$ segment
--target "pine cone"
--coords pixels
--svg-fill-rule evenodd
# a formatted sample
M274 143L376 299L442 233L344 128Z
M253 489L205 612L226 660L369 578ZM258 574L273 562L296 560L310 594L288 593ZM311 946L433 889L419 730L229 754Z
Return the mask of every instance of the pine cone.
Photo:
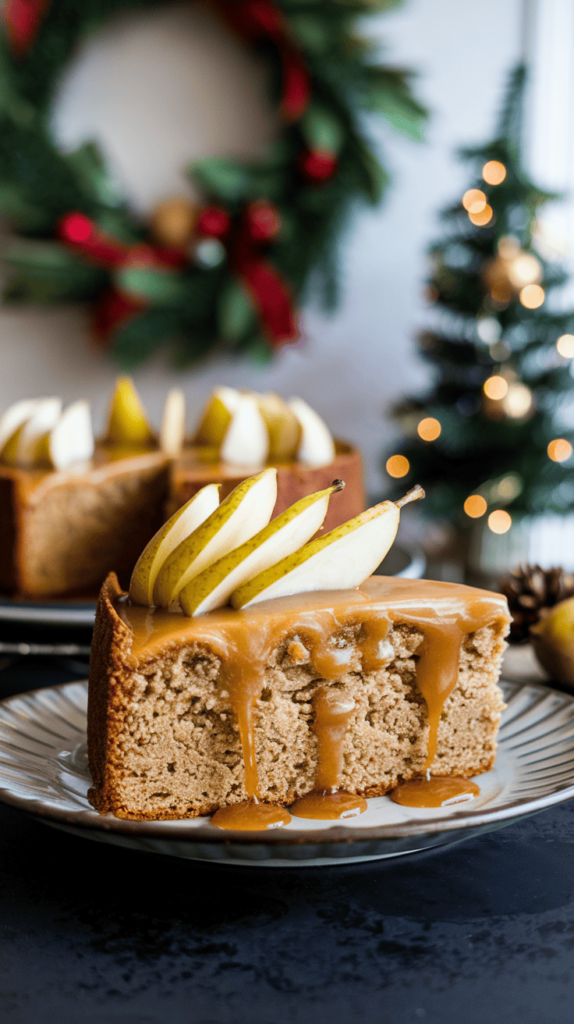
M509 639L511 643L519 643L528 640L531 626L539 620L541 609L549 608L574 594L574 574L566 572L560 568L543 569L539 566L525 565L501 580L500 591L507 597L510 610L513 617Z

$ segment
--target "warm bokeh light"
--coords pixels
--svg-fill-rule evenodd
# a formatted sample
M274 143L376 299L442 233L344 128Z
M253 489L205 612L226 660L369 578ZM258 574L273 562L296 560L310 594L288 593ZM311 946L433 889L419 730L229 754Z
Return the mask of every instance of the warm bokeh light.
M410 464L407 458L401 455L394 455L389 458L386 463L386 470L389 475L394 478L400 478L406 476L410 469Z
M486 226L492 219L493 215L493 211L490 205L487 204L481 212L475 213L469 212L469 220L476 226Z
M497 185L503 182L507 174L505 166L500 161L492 160L484 164L482 171L482 177L489 185Z
M524 253L512 260L508 269L508 275L513 285L518 288L539 281L542 274L542 268L538 259L532 254Z
M484 393L489 398L493 400L500 400L504 398L508 391L508 383L503 376L495 375L486 380L483 386Z
M436 418L430 417L426 417L420 421L417 427L417 431L421 439L425 441L434 441L440 436L442 428L440 423Z
M467 515L472 518L479 518L487 511L487 501L480 495L475 494L468 497L464 503L464 510Z
M548 455L551 460L557 462L564 462L571 456L573 449L571 443L565 439L559 438L551 441L547 448Z
M526 415L531 409L533 402L532 394L530 390L526 385L519 383L513 383L509 385L507 393L503 400L503 407L506 414L512 418L520 418Z
M574 358L574 335L568 334L563 335L557 340L556 345L559 354L565 358Z
M488 518L488 525L491 531L496 534L504 534L509 530L512 524L512 519L509 513L504 510L499 509L492 512Z
M484 210L487 204L487 197L483 191L476 189L469 189L464 195L462 201L463 207L470 213L477 214Z
M519 297L521 304L528 309L535 309L541 306L545 299L545 291L540 285L534 284L530 284L521 289Z

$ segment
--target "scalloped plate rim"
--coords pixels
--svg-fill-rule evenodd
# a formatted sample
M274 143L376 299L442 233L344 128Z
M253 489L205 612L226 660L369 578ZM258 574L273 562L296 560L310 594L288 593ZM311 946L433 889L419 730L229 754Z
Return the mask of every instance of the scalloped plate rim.
M276 830L264 833L221 832L210 826L196 826L191 830L185 821L178 827L178 821L134 821L116 818L111 815L99 815L92 809L64 809L32 796L28 797L14 792L0 778L0 801L26 811L48 823L74 826L83 833L102 832L111 837L111 833L128 837L182 843L220 846L232 843L237 847L267 846L280 853L281 847L320 845L354 846L361 844L444 834L446 842L450 845L446 834L466 830L472 833L479 829L499 826L538 812L574 797L574 768L573 782L540 797L499 805L491 810L455 811L448 817L427 819L390 825L380 825L351 829L338 825L315 831ZM552 696L561 700L563 707L570 706L574 711L574 696L537 683L500 680L512 697L526 688L539 694L540 698ZM14 702L24 699L33 700L39 696L61 692L74 687L87 687L87 680L77 680L16 695L0 700L0 714ZM574 755L574 723L570 750Z

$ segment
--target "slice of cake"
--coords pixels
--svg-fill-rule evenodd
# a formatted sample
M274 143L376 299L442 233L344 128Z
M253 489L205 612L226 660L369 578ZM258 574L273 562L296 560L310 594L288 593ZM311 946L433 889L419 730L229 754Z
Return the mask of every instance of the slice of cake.
M311 491L328 487L335 477L348 481L341 502L329 509L327 523L329 529L357 514L364 506L360 453L334 440L318 416L299 399L289 405L277 396L241 395L229 388L215 390L234 397L236 412L233 416L218 399L210 400L200 423L197 442L185 444L185 408L183 394L174 390L168 395L159 435L151 429L143 406L130 378L119 378L112 400L105 437L94 445L89 410L85 402L77 402L62 413L60 399L23 400L0 415L0 590L20 597L39 598L95 595L113 568L126 588L137 557L161 524L207 484L220 484L220 497L225 497L259 465L276 464L279 469L275 516Z
M119 379L112 401L105 439L94 445L89 409L86 402L77 402L62 413L60 399L40 399L16 403L0 417L0 589L21 597L44 598L73 594L96 595L108 572L114 569L126 587L139 553L164 520L169 481L170 458L160 448L130 379Z
M397 532L400 505L422 495L418 488L399 503L384 502L334 530L296 546L302 530L311 536L331 494L336 502L339 488L307 498L265 526L274 502L272 469L245 483L182 539L182 516L195 514L193 505L163 529L138 562L128 597L111 574L100 594L91 662L88 716L89 761L94 785L88 797L98 810L137 820L192 817L244 805L253 809L286 804L312 793L322 798L383 795L402 781L425 775L467 778L493 766L502 701L497 682L509 617L503 596L452 584L365 576L380 562ZM233 534L236 541L224 554L209 547ZM340 817L333 809L313 816ZM257 508L261 508L259 523L250 525ZM158 598L166 607L150 607Z
M287 805L315 789L319 765L319 744L315 728L318 700L326 689L343 709L342 771L338 782L347 792L368 796L383 795L402 781L421 774L427 766L431 729L436 730L436 752L429 766L434 774L467 778L490 769L495 759L497 729L503 704L497 682L509 619L503 597L454 584L372 577L356 591L320 592L263 602L243 611L221 610L194 618L130 605L112 575L100 595L90 672L88 744L93 787L89 799L98 810L137 820L195 817L255 796L266 803Z
M221 498L226 497L240 482L266 464L277 467L277 497L274 515L278 515L302 497L329 486L333 479L343 479L346 485L340 500L329 507L324 529L331 529L360 513L365 507L361 454L348 443L334 439L323 420L301 399L295 398L287 402L275 394L241 393L229 387L219 387L214 390L204 409L192 443L186 446L172 468L169 510L171 515L204 486L213 482L221 482Z

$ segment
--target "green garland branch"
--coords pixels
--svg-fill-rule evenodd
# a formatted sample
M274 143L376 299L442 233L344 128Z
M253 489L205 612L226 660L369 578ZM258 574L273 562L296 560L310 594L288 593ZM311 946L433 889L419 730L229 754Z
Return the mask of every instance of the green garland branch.
M188 173L204 200L199 206L178 197L159 205L147 224L135 215L111 178L97 144L89 142L69 155L57 149L49 129L50 111L60 77L80 41L117 13L161 6L149 0L5 0L0 38L0 208L15 236L5 253L11 272L5 298L14 302L56 303L81 300L90 303L96 335L125 367L132 367L168 344L181 364L195 361L219 346L261 357L299 338L296 305L303 299L312 273L319 272L326 298L335 299L334 252L351 210L360 201L378 203L388 179L363 133L363 112L379 111L394 129L417 141L427 113L411 92L409 72L374 64L369 44L353 32L357 17L395 4L363 0L209 0L244 42L266 56L273 71L273 92L282 117L283 132L260 161L208 158L189 166Z

